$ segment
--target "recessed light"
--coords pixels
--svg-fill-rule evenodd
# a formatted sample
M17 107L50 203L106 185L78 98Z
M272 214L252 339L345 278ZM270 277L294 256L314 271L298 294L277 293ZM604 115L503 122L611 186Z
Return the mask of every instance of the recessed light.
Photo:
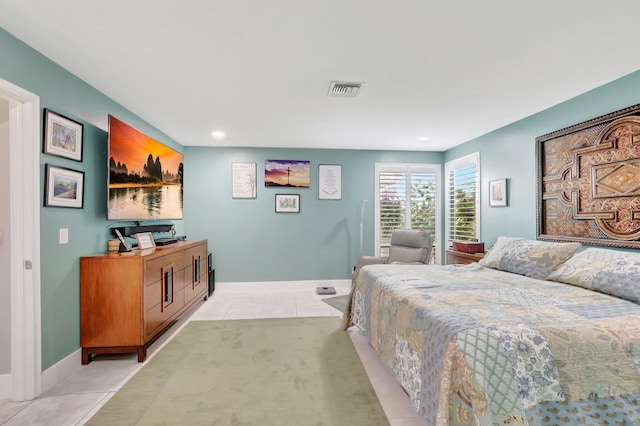
M221 131L213 131L211 135L214 139L216 139L220 140L225 138L225 133Z
M425 142L429 140L429 137L423 136L424 137L420 137L419 136L418 141L422 142Z

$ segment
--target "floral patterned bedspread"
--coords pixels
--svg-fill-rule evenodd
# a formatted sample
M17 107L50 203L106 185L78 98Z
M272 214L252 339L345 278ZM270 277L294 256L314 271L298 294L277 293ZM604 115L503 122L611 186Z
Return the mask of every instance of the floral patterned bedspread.
M362 268L352 289L350 304L344 315L342 324L345 328L354 325L360 328L409 395L414 407L429 425L640 425L640 305L583 288L555 282L539 280L471 264L442 266L388 265L373 265Z

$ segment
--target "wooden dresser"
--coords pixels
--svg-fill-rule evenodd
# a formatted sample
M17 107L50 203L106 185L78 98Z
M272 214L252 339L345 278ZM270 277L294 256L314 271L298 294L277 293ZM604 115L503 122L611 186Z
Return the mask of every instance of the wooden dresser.
M467 253L458 251L450 250L446 250L446 264L466 264L474 262L478 262L480 260L484 257L484 253Z
M82 364L90 363L93 354L137 352L139 362L146 360L146 349L154 341L184 313L194 306L199 300L206 300L208 296L207 262L208 248L206 240L198 241L182 241L171 245L127 253L105 254L80 257L80 305Z

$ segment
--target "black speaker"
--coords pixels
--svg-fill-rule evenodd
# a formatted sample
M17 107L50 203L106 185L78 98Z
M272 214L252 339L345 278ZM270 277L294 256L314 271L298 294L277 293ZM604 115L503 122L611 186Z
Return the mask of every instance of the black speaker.
M169 232L173 228L174 224L157 224L155 225L133 226L128 226L112 228L111 229L113 235L116 236L115 230L119 230L120 233L125 237L133 236L137 233L144 232Z
M213 269L212 259L212 255L210 252L208 255L208 295L211 296L215 289L215 269Z

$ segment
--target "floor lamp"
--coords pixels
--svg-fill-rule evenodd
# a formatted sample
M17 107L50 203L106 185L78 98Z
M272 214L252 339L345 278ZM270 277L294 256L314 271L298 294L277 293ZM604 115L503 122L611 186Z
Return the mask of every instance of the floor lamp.
M367 201L368 200L361 200L360 215L360 247L359 255L362 256L363 254L363 226L364 210L364 206Z

